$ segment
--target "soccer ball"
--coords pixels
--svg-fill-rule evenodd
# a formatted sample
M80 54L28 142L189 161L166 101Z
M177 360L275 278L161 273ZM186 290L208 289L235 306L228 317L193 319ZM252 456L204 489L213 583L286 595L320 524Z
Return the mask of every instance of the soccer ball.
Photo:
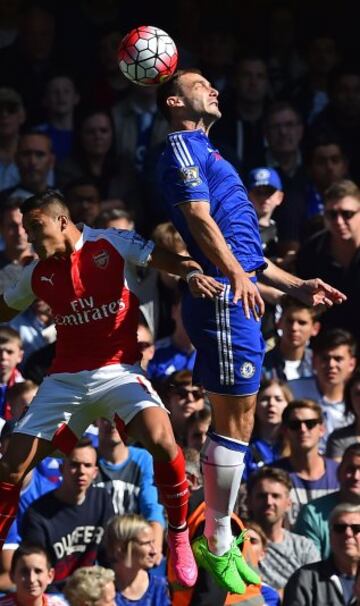
M149 86L161 84L173 74L177 66L178 54L176 46L174 42L166 32L154 26L140 26L129 32L121 41L118 52L118 59L120 69L125 76L134 83L143 86Z

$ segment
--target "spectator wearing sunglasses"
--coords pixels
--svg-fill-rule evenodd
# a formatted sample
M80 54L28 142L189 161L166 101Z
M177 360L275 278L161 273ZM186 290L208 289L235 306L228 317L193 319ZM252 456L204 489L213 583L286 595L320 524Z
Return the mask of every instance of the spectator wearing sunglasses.
M331 459L319 455L319 442L325 431L323 415L320 405L311 400L294 400L283 410L282 421L284 436L290 448L290 455L274 462L273 466L283 469L289 473L292 484L290 495L292 504L288 517L290 525L294 524L301 506L311 500L337 491L339 487L337 476L337 463Z
M293 487L288 473L283 470L265 466L251 475L248 481L248 509L251 519L258 523L266 535L268 542L266 554L259 564L262 581L272 586L277 590L281 592L290 577L299 567L320 559L319 551L311 540L304 536L291 532L284 527L287 514L291 506L290 492Z
M352 332L358 341L360 337L360 324L358 320L358 311L360 307L360 190L356 184L349 180L341 180L330 186L324 193L324 211L325 229L317 233L305 242L299 251L297 259L297 272L300 277L305 278L316 275L330 283L336 288L340 288L348 296L347 301L341 306L334 306L327 310L322 317L322 326L327 327L340 327Z
M205 392L202 386L192 384L192 373L188 370L182 370L174 373L169 377L164 385L164 391L163 395L165 404L167 408L171 413L170 418L174 432L181 444L185 444L186 438L186 423L191 414L197 411L204 409L205 405Z
M283 606L349 606L356 603L356 599L353 595L354 584L360 557L360 506L348 503L341 503L332 511L329 521L330 533L331 555L326 559L302 567L292 575L285 588Z
M328 558L330 554L331 550L328 519L333 509L339 504L345 502L360 506L360 443L354 443L345 450L342 460L338 468L337 472L339 483L339 490L311 501L302 507L299 513L294 529L296 532L310 538L319 550L323 559Z

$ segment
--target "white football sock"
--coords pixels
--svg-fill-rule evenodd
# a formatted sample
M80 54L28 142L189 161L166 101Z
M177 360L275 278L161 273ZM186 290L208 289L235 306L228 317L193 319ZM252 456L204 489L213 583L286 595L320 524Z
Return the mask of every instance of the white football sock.
M230 549L233 538L231 527L231 515L234 509L244 468L244 457L246 453L248 444L210 432L203 447L201 454L202 471L204 480L204 493L206 506L205 511L205 525L204 534L207 539L210 551L216 555L222 555Z

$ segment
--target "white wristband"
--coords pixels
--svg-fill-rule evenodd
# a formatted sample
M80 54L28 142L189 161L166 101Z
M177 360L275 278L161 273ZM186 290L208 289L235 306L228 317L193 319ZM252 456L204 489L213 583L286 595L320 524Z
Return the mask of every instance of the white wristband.
M186 281L189 285L191 278L197 275L202 275L203 273L204 272L200 269L196 269L191 271L186 274Z

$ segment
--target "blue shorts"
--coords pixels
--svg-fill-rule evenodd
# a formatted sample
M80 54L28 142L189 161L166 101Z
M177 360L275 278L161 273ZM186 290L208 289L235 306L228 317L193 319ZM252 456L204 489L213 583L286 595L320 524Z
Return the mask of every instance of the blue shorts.
M232 301L233 297L229 284L225 282L225 288L221 296L214 300L193 298L188 291L184 295L182 302L182 311L184 326L197 352L193 375L193 383L200 383L210 392L228 395L238 395L242 396L256 394L259 389L261 373L265 347L261 331L261 322L255 320L253 316L249 319L245 317L241 301L235 305ZM256 276L251 281L256 282Z

